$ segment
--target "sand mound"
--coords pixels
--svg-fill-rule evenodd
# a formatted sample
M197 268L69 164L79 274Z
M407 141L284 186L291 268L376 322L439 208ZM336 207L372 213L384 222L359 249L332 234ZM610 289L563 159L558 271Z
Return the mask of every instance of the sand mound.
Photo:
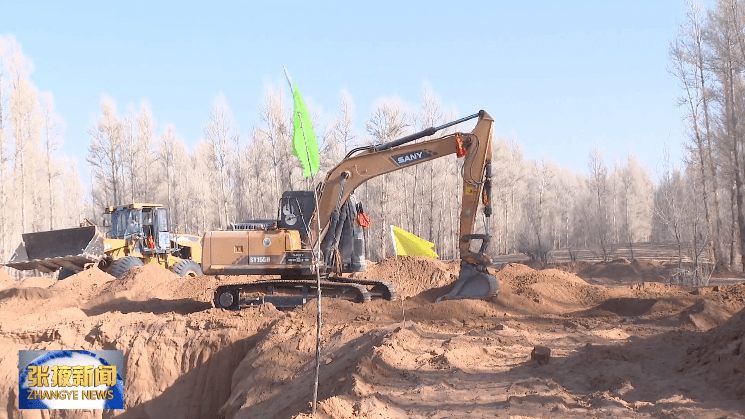
M732 314L726 307L719 303L702 299L699 299L694 305L684 310L680 315L681 320L689 322L695 326L699 330L705 331L712 329L725 323L730 318Z
M58 281L55 279L40 277L28 277L17 283L15 286L19 288L34 287L43 288L47 288L56 283Z
M431 304L420 306L405 312L406 319L418 322L440 320L455 322L457 324L462 325L461 320L465 319L494 318L499 317L503 314L503 310L491 302L479 300L447 300L435 304Z
M128 271L119 279L110 281L104 284L99 295L111 295L119 297L124 297L134 300L145 300L151 298L169 298L172 293L172 289L177 288L169 286L174 282L180 278L177 275L155 263L151 263L140 267L133 268ZM161 292L167 291L166 296Z
M212 277L202 276L194 278L182 278L157 264L153 263L131 269L118 279L112 279L100 286L83 307L89 316L103 315L109 312L118 312L126 314L136 312L158 314L175 313L185 315L210 308L215 279Z
M591 265L579 272L579 276L586 279L599 278L619 279L620 278L635 277L641 275L634 269L634 265L626 259L622 258L607 262L602 262Z
M500 292L499 301L506 306L525 311L560 313L587 307L607 297L607 292L601 287L590 285L578 276L568 272L556 269L550 269L538 271L521 264L508 264L497 275L500 285Z
M49 289L37 287L27 287L23 288L14 288L8 289L0 293L0 300L3 300L11 298L17 298L29 301L34 301L52 298L56 293Z
M666 284L657 282L644 282L632 285L626 289L630 289L633 297L638 298L661 297L681 297L690 295L691 293L690 289L682 286Z
M102 271L98 267L94 267L82 271L65 279L58 281L51 285L51 289L68 291L77 295L84 301L99 294L107 283L114 280L112 276Z
M7 273L5 269L6 268L0 268L0 289L3 289L8 288L15 285L17 281L13 280Z
M0 311L6 312L5 317L14 317L37 313L52 313L60 309L76 306L77 302L73 295L67 291L48 288L36 287L12 287L7 289L0 291Z
M552 268L571 273L576 274L586 268L592 265L592 263L583 261L573 261L571 262L565 262L551 263L550 265Z
M703 288L702 291L708 297L727 306L734 311L739 311L745 304L745 283L738 284L709 287L711 288Z
M663 264L657 261L649 259L633 259L631 263L637 273L642 274L651 274L658 273L664 268Z
M720 327L710 330L697 345L689 348L686 363L686 369L696 371L710 384L727 393L733 394L741 400L745 395L745 309L734 315Z
M208 302L212 301L214 291L218 285L217 279L213 276L202 275L204 276L178 278L160 283L155 289L161 296L161 298L167 298L175 300L182 299L193 299L199 301Z
M366 272L353 274L354 278L375 279L384 280L392 283L396 288L401 298L412 297L430 289L442 287L452 284L461 269L456 261L447 264L439 260L416 256L398 256L386 258L379 263L369 266Z

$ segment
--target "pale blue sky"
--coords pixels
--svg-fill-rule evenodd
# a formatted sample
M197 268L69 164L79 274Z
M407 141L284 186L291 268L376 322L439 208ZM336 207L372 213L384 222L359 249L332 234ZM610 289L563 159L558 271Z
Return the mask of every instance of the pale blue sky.
M548 158L575 171L585 172L592 144L602 147L609 166L632 150L654 174L662 156L663 142L669 142L673 159L680 159L684 130L676 98L680 93L676 80L668 74L668 45L675 37L686 9L683 0L636 1L526 2L489 1L485 2L217 2L211 3L133 1L119 2L50 2L0 0L0 35L13 35L36 66L31 78L39 90L51 92L65 125L63 152L78 158L81 174L87 171L85 158L90 140L87 131L99 114L102 95L114 98L121 115L147 101L157 122L156 135L170 122L192 149L199 140L216 96L224 94L243 136L259 123L258 110L266 85L285 88L287 105L291 103L282 68L285 64L310 107L329 119L337 112L341 91L346 89L355 101L355 125L362 136L365 122L380 98L395 96L413 106L418 106L425 82L439 96L445 109L456 109L463 116L485 109L495 118L495 134L519 139L527 158Z

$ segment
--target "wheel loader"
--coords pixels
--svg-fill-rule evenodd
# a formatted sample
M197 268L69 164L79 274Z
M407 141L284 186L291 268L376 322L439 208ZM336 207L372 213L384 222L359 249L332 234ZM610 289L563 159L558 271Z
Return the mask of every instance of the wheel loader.
M248 221L232 225L228 231L207 232L203 239L202 268L207 275L272 275L277 278L244 283L218 286L214 295L214 306L232 310L268 302L279 308L291 308L306 303L318 290L317 275L321 276L320 286L323 295L362 302L375 298L394 299L397 291L389 282L356 279L342 274L365 271L365 245L363 229L369 223L361 203L356 202L353 193L358 186L374 177L452 154L464 159L462 174L463 181L459 247L461 262L460 275L451 292L441 299L494 297L498 292L498 282L485 268L492 262L485 252L489 241L488 218L491 214L491 148L493 119L483 110L478 113L438 127L433 127L387 143L357 148L351 151L337 166L330 170L314 191L286 191L280 200L278 219ZM408 144L445 128L478 117L476 127L469 133L457 133L418 143ZM487 230L482 234L474 234L475 219L480 200L483 204ZM473 240L481 240L479 251L470 250Z
M198 262L201 258L201 237L169 232L168 212L161 204L135 203L126 205L112 206L105 209L103 229L91 224L73 228L22 234L22 242L5 265L20 270L37 270L47 273L58 271L58 279L63 279L83 270L95 266L117 278L132 268L147 263L157 263L182 277L202 275L201 267Z

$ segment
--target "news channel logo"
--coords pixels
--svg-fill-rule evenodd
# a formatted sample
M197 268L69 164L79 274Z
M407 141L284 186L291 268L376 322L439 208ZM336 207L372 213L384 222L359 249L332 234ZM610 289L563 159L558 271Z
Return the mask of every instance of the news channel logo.
M122 351L114 350L91 351L73 350L28 351L22 349L19 353L19 409L123 409L123 386L124 368Z

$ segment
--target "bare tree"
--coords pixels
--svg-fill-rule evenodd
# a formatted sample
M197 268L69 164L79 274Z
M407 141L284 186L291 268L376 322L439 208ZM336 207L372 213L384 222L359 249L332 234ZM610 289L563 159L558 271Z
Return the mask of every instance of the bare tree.
M137 171L132 178L133 188L138 199L142 199L149 202L153 200L153 194L156 188L153 187L157 180L154 174L158 172L154 170L155 160L155 153L153 153L153 149L155 138L155 123L149 107L143 103L140 113L136 117L136 138L135 149L130 151L137 156L135 163Z
M366 131L372 138L375 143L385 143L401 136L410 125L409 117L400 101L393 99L389 99L382 102L378 105L373 114L366 124ZM378 197L377 201L380 209L379 216L381 224L378 228L378 232L379 242L374 246L380 250L379 258L385 258L389 244L387 239L388 235L388 231L387 227L392 218L389 212L389 196L388 185L391 174L386 174L371 181L369 187L373 187L377 189Z
M8 178L7 169L8 159L9 161L6 138L7 102L6 87L7 73L8 41L4 37L0 36L0 260L4 260L5 256L8 252L8 242L6 239L8 235L10 223L8 213L8 198L6 180Z
M178 143L176 136L174 127L171 125L167 125L160 138L160 145L157 154L157 158L163 177L166 189L166 197L165 201L170 209L172 220L178 219L178 210L176 204L176 195L175 193L179 180L176 173L176 168L174 152Z
M340 112L333 124L331 130L331 136L341 144L344 156L352 149L358 139L358 135L354 132L353 121L354 105L351 97L345 89L342 93L340 100Z
M34 219L34 214L30 213L31 207L29 200L33 202L29 192L36 193L34 185L30 185L36 164L34 158L41 139L41 119L38 106L37 92L26 79L22 79L17 82L16 87L10 94L10 105L9 120L15 142L15 155L14 159L15 183L20 190L18 195L21 206L21 231L29 231L29 222Z
M92 139L86 161L91 165L94 186L93 195L93 205L100 208L109 205L117 205L122 202L123 164L122 158L123 132L122 122L116 112L116 106L111 99L103 98L101 105L102 114L96 125L90 128L88 132Z
M231 184L229 184L232 164L233 164L233 150L230 146L238 141L238 134L228 107L223 98L219 98L213 105L210 121L204 130L205 141L209 147L208 161L211 169L216 176L218 187L216 199L218 210L221 214L220 228L226 228L230 221L230 216L228 204L230 200L229 193Z
M603 260L606 261L611 258L612 244L610 230L608 220L608 197L609 193L608 182L608 169L604 162L602 150L598 147L594 146L590 154L589 171L590 171L589 186L594 195L594 209L593 216L596 239L601 248Z
M42 95L41 111L43 140L44 144L43 147L45 154L44 158L46 165L45 177L46 177L48 199L47 206L48 229L51 230L55 228L55 214L54 209L56 205L55 196L56 188L52 185L62 174L54 162L54 157L60 146L59 132L62 124L61 120L54 110L54 103L52 95L49 92Z
M734 194L733 210L740 239L736 245L739 249L741 257L741 266L745 266L745 254L742 250L745 246L745 235L741 233L745 230L745 218L742 188L743 184L742 170L740 166L740 138L738 122L739 105L742 93L740 75L743 67L738 53L739 41L741 28L737 26L739 19L739 2L732 0L720 0L714 10L709 16L711 24L707 33L714 54L712 62L720 87L719 101L723 111L721 117L723 134L731 148L730 153L734 177L733 196Z
M655 195L655 205L654 210L655 216L660 226L664 228L663 234L674 240L678 248L678 257L679 267L682 267L682 249L685 243L685 231L686 213L689 209L690 201L690 196L689 192L686 188L685 181L680 171L672 166L669 157L669 152L665 148L663 160L663 171L660 183Z
M292 188L290 176L292 162L300 163L290 154L291 134L291 118L284 106L281 89L277 90L268 88L259 111L260 117L265 126L260 128L261 132L265 137L270 148L271 170L273 171L272 194L277 197L284 191Z
M422 225L423 209L422 202L429 202L429 207L427 223L429 226L427 238L431 242L434 236L433 227L433 218L432 216L435 205L435 192L434 187L435 169L435 161L430 161L420 165L416 165L411 169L413 172L413 187L411 197L411 214L410 222L414 234L422 235ZM422 90L420 109L418 113L414 115L415 121L418 125L418 129L422 130L439 125L443 117L440 98L435 95L426 84ZM418 197L417 195L419 180L422 176L429 179L428 185L422 185L422 190ZM417 212L419 212L419 221L416 220ZM424 188L429 189L427 194ZM421 141L426 141L426 138Z
M700 169L702 186L700 190L702 194L706 224L713 234L712 246L718 261L724 261L721 238L722 222L719 216L718 187L715 166L712 156L710 121L710 91L706 63L705 29L708 24L700 2L689 1L686 21L682 24L678 38L670 46L669 54L672 66L670 73L677 77L684 92L678 103L687 109L687 121L689 125L691 137L694 143L696 161ZM711 196L713 205L709 203Z
M545 264L549 262L548 257L551 250L551 241L547 239L548 224L551 214L550 202L552 202L551 193L551 184L554 180L555 176L554 170L544 161L539 165L533 164L530 173L530 177L526 200L524 202L525 219L527 224L521 239L522 250L531 254L536 259Z
M641 166L633 153L628 153L626 164L621 169L620 177L621 181L622 195L623 233L624 241L628 243L632 258L634 257L633 246L637 241L650 241L653 219L653 201L654 187L645 167Z

